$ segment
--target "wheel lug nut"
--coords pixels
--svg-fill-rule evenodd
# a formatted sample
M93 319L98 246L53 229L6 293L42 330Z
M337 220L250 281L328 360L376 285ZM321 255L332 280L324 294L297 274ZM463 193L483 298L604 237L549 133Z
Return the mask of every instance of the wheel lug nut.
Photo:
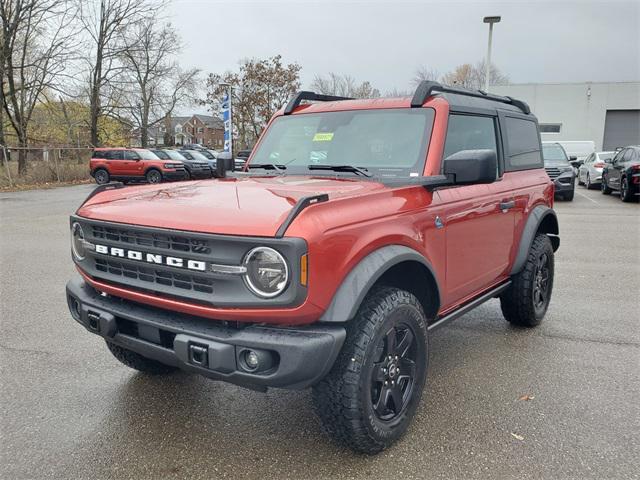
M384 381L384 385L388 385L388 381Z
M395 360L398 360L400 358L397 356L395 356Z
M383 373L387 373L387 369L385 368L383 368Z

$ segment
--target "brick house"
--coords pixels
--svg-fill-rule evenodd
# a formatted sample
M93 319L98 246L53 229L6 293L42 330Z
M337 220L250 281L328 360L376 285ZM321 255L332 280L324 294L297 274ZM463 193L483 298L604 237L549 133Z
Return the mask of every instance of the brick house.
M178 143L178 136L176 132L176 144L193 143L197 143L210 148L222 148L224 144L224 126L222 120L217 117L207 115L195 114L189 118L189 120L182 124L180 140Z
M181 116L171 117L171 130L173 138L173 145L183 145L193 143L197 143L210 148L217 149L222 149L224 145L224 126L222 120L216 117L207 115L195 114L191 116ZM148 136L149 146L164 146L164 139L166 131L165 121L163 120L148 128ZM131 146L140 146L140 133L138 129L133 129L131 136Z

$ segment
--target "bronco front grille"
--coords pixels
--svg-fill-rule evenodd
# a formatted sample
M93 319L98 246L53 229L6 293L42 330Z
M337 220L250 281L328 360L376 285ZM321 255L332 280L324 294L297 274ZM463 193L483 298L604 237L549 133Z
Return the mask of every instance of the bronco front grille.
M95 281L137 291L150 292L154 295L170 298L178 298L198 304L212 305L222 308L237 308L241 307L299 305L306 297L306 288L292 281L290 287L280 296L268 300L257 297L247 288L243 274L223 274L211 267L215 265L240 266L247 253L257 246L264 245L277 249L290 263L289 267L292 272L299 271L299 259L307 250L306 241L296 238L277 239L258 237L221 235L107 222L72 216L72 222L82 225L86 241L96 246L92 249L87 249L85 258L75 261L81 271Z
M204 293L213 293L213 280L203 277L186 273L179 273L166 270L162 270L135 264L127 264L109 259L101 258L95 258L95 268L100 272L108 273L146 282L159 284L186 290L191 290Z
M150 233L116 227L109 227L98 225L92 225L94 239L100 239L145 247L151 247L182 252L189 252L201 254L211 254L211 248L209 244L204 240L183 236L157 233Z

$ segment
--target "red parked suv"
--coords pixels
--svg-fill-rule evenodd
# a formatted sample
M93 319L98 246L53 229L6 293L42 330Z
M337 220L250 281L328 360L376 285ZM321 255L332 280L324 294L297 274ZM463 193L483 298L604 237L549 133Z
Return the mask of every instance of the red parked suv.
M430 332L493 298L499 298L505 319L515 326L535 327L545 316L553 288L554 252L559 246L558 223L553 207L554 186L544 169L537 121L523 101L423 81L412 98L354 100L302 92L272 118L250 158L246 171L234 175L228 153L217 158L221 178L167 187L136 187L122 191L117 184L98 187L70 219L72 256L80 275L67 284L67 298L72 317L90 332L102 336L113 355L125 365L154 375L180 369L255 389L312 387L314 407L326 432L337 441L361 452L378 453L404 434L419 405L426 378Z
M182 161L163 160L149 150L140 148L95 148L90 161L90 172L98 184L106 184L113 180L120 180L126 182L137 180L144 180L152 184L159 183L165 180L182 180L187 178L187 172Z

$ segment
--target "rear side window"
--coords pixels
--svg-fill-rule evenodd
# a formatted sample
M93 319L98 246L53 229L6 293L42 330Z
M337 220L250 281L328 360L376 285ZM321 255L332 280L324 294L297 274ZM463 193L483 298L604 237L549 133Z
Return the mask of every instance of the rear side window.
M98 151L94 151L93 158L97 158L109 160L120 160L122 159L121 152L120 150L102 150Z
M486 117L466 115L452 114L449 118L444 155L444 159L460 151L466 150L487 149L492 150L497 152L496 145L496 131L494 119L491 117Z
M505 163L505 167L507 171L511 171L538 168L543 167L539 135L537 127L534 121L519 118L509 117L505 117L505 122L506 136L508 147Z

